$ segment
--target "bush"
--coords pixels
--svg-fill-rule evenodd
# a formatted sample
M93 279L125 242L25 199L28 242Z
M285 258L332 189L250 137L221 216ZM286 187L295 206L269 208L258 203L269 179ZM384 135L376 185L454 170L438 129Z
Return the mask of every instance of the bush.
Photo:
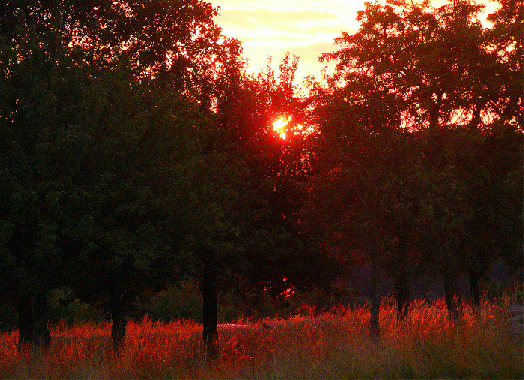
M75 324L79 324L91 321L96 322L100 322L106 318L106 313L103 311L96 308L89 304L82 302L77 298L75 298L70 288L66 288L53 289L49 296L49 322L54 323L65 322L67 325L71 326Z
M171 286L153 296L143 307L143 311L148 314L150 319L154 321L168 322L178 320L194 320L198 322L202 322L202 302L198 284L193 281L184 281L175 286Z

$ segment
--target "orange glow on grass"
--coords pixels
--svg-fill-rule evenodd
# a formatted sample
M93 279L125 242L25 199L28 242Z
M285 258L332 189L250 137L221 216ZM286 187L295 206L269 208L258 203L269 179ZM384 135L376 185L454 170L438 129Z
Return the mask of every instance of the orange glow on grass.
M522 342L513 339L505 330L508 319L507 311L514 297L505 298L500 306L484 300L478 310L463 301L460 325L450 319L443 297L431 303L421 300L412 301L406 320L399 323L394 298L386 297L382 299L379 318L383 344L371 346L368 336L370 313L369 306L352 307L341 304L330 311L315 313L314 307L302 306L302 312L288 318L266 318L257 322L241 319L220 325L220 366L208 367L201 335L202 325L190 320L162 323L145 317L139 321L132 320L127 324L125 345L118 354L112 352L110 335L111 325L106 322L69 326L65 324L50 325L52 338L51 345L46 353L28 350L18 351L18 330L0 333L0 377L5 378L124 378L165 378L169 377L209 379L222 378L237 378L246 373L258 377L275 377L292 366L294 377L340 377L340 358L332 352L342 352L351 358L360 372L344 372L345 377L391 377L391 367L398 375L407 365L417 370L412 377L445 377L450 366L468 377L485 377L478 374L495 374L497 378L522 377ZM478 360L479 354L495 359L484 362ZM386 368L381 360L372 360L376 356L389 360ZM304 356L313 364L304 369ZM283 297L292 292L291 288L282 293ZM321 368L323 372L312 372L312 368ZM287 277L281 280L287 284Z

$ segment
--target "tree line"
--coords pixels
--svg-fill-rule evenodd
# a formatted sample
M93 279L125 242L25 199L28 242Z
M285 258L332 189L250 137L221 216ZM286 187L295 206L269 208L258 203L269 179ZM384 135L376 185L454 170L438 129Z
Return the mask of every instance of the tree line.
M50 345L47 323L47 298L50 290L67 286L78 297L111 313L112 334L115 350L124 343L126 321L136 297L145 297L189 277L198 278L203 301L203 339L211 357L217 355L217 301L219 291L234 289L255 306L262 292L277 300L291 286L298 291L327 287L351 265L369 264L372 268L371 333L378 338L379 282L384 275L393 279L400 319L406 315L411 297L410 284L424 274L442 275L449 314L459 318L460 295L455 281L460 273L467 273L474 302L479 303L482 279L495 259L502 258L515 270L522 265L522 132L523 102L522 39L523 9L521 0L499 0L500 7L488 17L492 25L486 28L476 19L482 7L467 0L455 1L438 8L396 0L384 4L368 3L358 15L360 29L354 34L343 33L336 41L340 49L321 58L337 61L336 71L321 83L312 78L307 82L308 96L298 96L294 80L299 58L286 55L277 73L269 68L256 75L247 74L240 41L224 36L213 20L218 11L201 0L162 1L157 0L7 0L0 5L0 286L3 302L17 306L20 345ZM285 141L271 133L271 122L283 115L292 116Z

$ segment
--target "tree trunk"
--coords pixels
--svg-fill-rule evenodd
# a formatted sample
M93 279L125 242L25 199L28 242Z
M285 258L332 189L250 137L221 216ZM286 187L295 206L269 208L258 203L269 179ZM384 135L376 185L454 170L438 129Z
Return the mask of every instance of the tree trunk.
M397 277L395 283L395 292L397 304L397 321L400 322L404 320L407 315L410 302L410 286L408 276L405 270L401 270L401 273Z
M111 335L112 339L113 351L118 352L124 346L125 338L126 327L126 323L124 308L121 296L116 295L112 295L110 299L110 307L112 318Z
M372 295L371 306L370 327L370 337L374 342L378 342L380 335L379 318L379 314L381 301L381 297L379 289L379 285L380 277L378 271L378 267L377 260L374 256L372 259L371 275Z
M37 294L34 299L33 309L34 313L33 315L34 331L34 345L38 347L45 348L49 348L51 340L50 332L47 325L48 319L48 305L47 298L45 294Z
M218 357L218 334L217 330L218 314L217 303L218 305L217 290L216 284L217 278L216 269L212 263L204 262L202 268L202 278L201 289L203 301L203 339L208 358L213 360Z
M451 319L457 321L460 317L460 311L461 303L460 296L456 290L455 281L456 283L456 277L451 273L449 269L446 269L444 275L444 288L446 305L448 310L449 316Z
M485 102L480 101L480 98L476 103L472 114L472 118L470 122L470 129L474 129L478 128L481 122L481 113L482 109L485 104Z
M47 348L50 346L51 338L50 332L47 326L48 316L48 307L46 295L40 293L36 295L29 292L20 293L18 308L19 322L19 348L27 347L28 344L34 347Z
M473 302L474 307L477 308L480 306L480 277L477 272L473 269L472 268L469 272L470 286L470 291Z
M18 300L19 338L18 342L19 348L25 347L29 344L32 344L34 340L34 329L33 316L32 299L32 295L28 293L21 293Z
M440 104L442 97L442 92L434 92L429 102L429 128L433 131L437 131L439 127Z

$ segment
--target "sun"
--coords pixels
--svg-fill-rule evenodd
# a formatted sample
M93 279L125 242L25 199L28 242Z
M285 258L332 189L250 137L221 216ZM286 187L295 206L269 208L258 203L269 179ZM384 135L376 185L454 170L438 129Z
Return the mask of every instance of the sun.
M311 134L316 130L312 127L308 127L295 122L291 123L292 119L292 116L281 116L273 122L272 125L273 132L274 132L283 140L296 136L306 137Z
M285 140L287 136L286 135L288 129L287 127L289 123L291 120L291 116L287 117L281 116L281 117L273 122L273 131L277 133L279 137Z

